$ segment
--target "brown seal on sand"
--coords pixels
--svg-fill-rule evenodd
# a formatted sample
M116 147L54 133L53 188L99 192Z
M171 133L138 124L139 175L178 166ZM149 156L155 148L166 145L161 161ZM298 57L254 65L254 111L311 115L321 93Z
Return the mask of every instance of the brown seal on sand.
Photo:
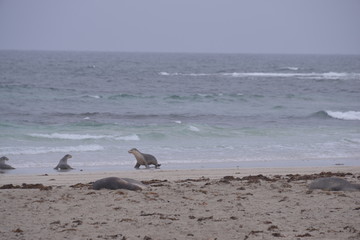
M108 177L109 178L105 178L95 181L93 184L93 190L108 189L114 190L119 189L126 189L135 191L137 190L141 190L146 187L140 182L133 179L128 178Z
M6 157L4 156L0 158L0 169L15 169L15 168L5 163L5 161L6 161L10 160Z
M319 189L331 191L360 191L360 184L353 184L343 179L334 177L327 177L323 178L320 178L316 179L309 185L309 189L313 190L314 189Z
M155 168L159 168L161 165L162 164L158 164L157 160L153 155L142 153L138 150L135 148L132 149L128 151L129 153L134 155L137 161L135 168L138 169L141 165L145 165L146 168L149 168L149 165L155 165Z
M73 169L72 167L68 165L67 161L70 157L71 158L73 157L69 154L66 155L60 160L58 164L54 169L57 170L69 170Z

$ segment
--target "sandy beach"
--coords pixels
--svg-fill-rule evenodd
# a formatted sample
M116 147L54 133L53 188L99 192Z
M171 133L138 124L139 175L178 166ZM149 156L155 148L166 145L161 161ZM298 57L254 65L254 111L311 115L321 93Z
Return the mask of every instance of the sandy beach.
M0 234L2 239L160 239L319 239L360 239L360 192L334 192L319 190L310 191L307 186L312 180L321 176L337 176L355 183L360 183L360 167L333 166L335 167L286 168L212 169L186 170L138 170L118 172L100 172L84 173L74 172L34 175L0 174L1 215L0 222ZM126 177L142 181L148 187L141 191L117 190L92 190L90 182L109 176Z

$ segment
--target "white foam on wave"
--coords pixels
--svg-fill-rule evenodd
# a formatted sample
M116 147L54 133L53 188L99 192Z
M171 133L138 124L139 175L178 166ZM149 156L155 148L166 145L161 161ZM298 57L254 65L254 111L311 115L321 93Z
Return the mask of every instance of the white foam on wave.
M80 134L65 134L61 133L43 134L39 134L35 133L33 134L29 134L29 136L42 138L55 139L72 140L76 140L103 139L111 139L129 141L136 141L141 139L135 134L130 135L126 136L118 136L104 135L100 135Z
M159 75L166 76L172 75L170 73L166 72L159 72Z
M286 70L297 71L300 69L297 67L285 67L284 69Z
M343 120L360 120L360 112L358 111L349 111L345 112L335 111L326 111L326 112L330 117Z
M96 95L88 95L88 97L98 99L102 98L102 96Z
M132 141L139 141L140 139L138 135L134 134L133 135L118 137L114 138L117 140Z
M60 133L44 134L39 134L35 133L33 134L29 134L29 136L36 137L54 139L60 139L77 140L96 139L100 139L105 138L108 136L98 135L99 136L94 135L84 134L85 135L77 134L64 134Z
M207 76L216 75L218 74L204 73L180 73L176 72L172 73L164 72L159 72L159 75L164 76L191 76L195 77L200 76Z
M99 99L103 97L99 95L98 95L85 95L81 97L86 98L90 98Z
M84 152L101 151L105 148L99 145L79 145L77 146L53 147L10 147L0 148L0 155L11 155L36 154L57 153L79 152Z
M223 73L224 76L241 77L282 77L286 78L291 77L319 79L326 78L331 79L343 77L347 76L346 74L338 73L288 73L268 72L236 72L232 73Z
M331 72L317 73L313 72L301 73L295 73L273 72L240 72L218 73L177 73L160 72L159 75L166 76L191 76L195 77L200 76L218 76L241 77L285 77L283 78L292 77L308 79L360 79L360 73L335 72ZM300 69L296 67L287 67L286 70L297 71Z
M190 125L189 128L189 130L195 132L199 132L200 130L200 129L194 126Z

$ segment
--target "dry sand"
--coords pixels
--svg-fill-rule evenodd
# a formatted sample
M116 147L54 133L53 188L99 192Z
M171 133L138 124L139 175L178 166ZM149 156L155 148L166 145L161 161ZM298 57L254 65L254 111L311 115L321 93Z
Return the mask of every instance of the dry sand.
M322 172L332 172L324 175L337 175L355 183L360 183L360 167L349 167L338 166L327 168L278 168L179 170L144 170L121 172L93 173L59 173L48 175L22 175L0 174L0 187L5 185L5 189L0 189L0 239L160 239L326 239L360 239L360 192L332 192L319 190L309 191L307 185ZM107 176L128 177L143 181L148 187L143 191L113 190L92 190L89 183Z

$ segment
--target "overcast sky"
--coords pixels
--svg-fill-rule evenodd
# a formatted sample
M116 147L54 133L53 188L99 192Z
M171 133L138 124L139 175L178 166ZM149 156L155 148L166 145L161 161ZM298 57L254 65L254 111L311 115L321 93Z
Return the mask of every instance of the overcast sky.
M360 54L360 0L172 0L0 0L0 49L53 50L74 50L147 52L213 52L236 53L287 53Z

